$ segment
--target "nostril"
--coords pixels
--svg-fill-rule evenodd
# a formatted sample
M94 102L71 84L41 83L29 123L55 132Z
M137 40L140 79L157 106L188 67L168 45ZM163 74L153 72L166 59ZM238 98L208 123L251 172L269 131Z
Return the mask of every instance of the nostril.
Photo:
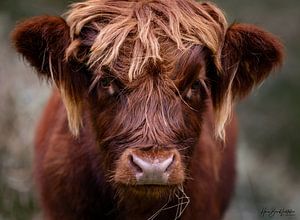
M171 168L174 163L174 159L175 159L174 155L171 155L171 156L161 162L160 163L159 165L161 169L163 172L167 172L171 170Z
M129 162L131 166L135 169L136 172L141 173L143 172L142 168L137 164L134 162L134 156L130 154L128 157Z
M166 172L170 171L172 166L174 163L175 159L175 155L173 155L170 157L171 161L170 159L169 164L165 170L165 172Z

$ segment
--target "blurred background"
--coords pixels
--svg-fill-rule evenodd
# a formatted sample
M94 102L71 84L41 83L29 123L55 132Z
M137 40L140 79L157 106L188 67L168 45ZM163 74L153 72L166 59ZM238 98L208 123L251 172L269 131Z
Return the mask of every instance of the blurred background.
M240 132L238 155L238 182L235 196L225 220L300 219L300 84L300 0L294 0L217 0L213 1L225 10L229 22L246 22L255 24L265 28L281 38L286 48L286 60L282 69L274 74L248 98L238 105ZM21 58L14 53L9 38L9 33L17 21L31 16L44 14L61 15L66 9L71 0L0 0L0 7L0 150L0 220L16 220L41 219L35 191L32 179L33 137L35 126L50 92L50 86L43 82L39 82L32 70ZM261 215L262 209L291 210L294 215L288 217L277 215L273 216Z

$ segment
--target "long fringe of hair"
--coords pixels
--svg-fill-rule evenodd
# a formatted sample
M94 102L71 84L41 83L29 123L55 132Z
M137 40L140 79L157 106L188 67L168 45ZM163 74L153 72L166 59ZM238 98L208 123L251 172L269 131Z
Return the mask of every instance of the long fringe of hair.
M221 72L221 51L225 34L227 29L227 22L221 10L211 3L198 3L191 0L133 0L129 1L101 0L88 0L83 2L72 4L67 14L67 22L70 27L71 41L66 53L67 58L71 57L80 60L85 60L90 68L94 69L96 73L101 73L101 69L107 66L113 68L114 64L123 65L122 62L128 66L127 76L130 82L141 74L147 63L154 63L164 61L167 46L183 52L195 45L201 45L209 48L213 55L214 62L217 70ZM216 112L216 135L224 140L224 127L231 113L231 104L230 92L228 92L227 97L224 102ZM83 45L88 45L88 51L84 53L79 49ZM126 46L129 53L122 52ZM118 64L122 55L121 64ZM93 32L93 36L88 34ZM74 125L79 123L69 123Z

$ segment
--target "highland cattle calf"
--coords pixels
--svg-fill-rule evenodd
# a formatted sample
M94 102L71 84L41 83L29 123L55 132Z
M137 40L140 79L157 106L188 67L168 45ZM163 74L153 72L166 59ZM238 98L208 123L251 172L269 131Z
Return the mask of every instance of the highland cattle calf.
M273 35L255 26L246 24L233 24L229 26L221 10L211 3L200 3L189 0L89 0L72 4L64 19L60 17L48 16L35 17L18 24L12 34L12 39L16 49L37 71L38 76L52 82L55 88L37 129L35 147L35 175L45 219L61 220L125 219L129 220L150 219L185 219L218 220L222 218L234 188L235 172L235 148L237 132L235 118L232 114L234 102L245 96L268 76L271 71L282 62L282 45Z

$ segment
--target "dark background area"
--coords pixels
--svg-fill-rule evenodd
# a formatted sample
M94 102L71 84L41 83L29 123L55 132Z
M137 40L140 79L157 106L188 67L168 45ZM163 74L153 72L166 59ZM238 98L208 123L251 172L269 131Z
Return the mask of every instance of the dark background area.
M240 132L238 159L238 165L239 175L235 197L227 216L226 220L285 219L300 219L300 97L300 61L300 1L296 0L228 0L224 1L216 0L216 4L225 11L229 22L242 22L255 24L268 30L281 38L286 48L286 59L283 67L270 77L246 99L237 106L239 116ZM33 140L34 128L51 89L45 83L41 83L33 73L32 69L18 56L14 52L9 41L9 34L16 22L31 16L45 14L60 15L67 10L67 6L72 0L0 0L0 148L0 220L14 220L41 219L32 178ZM261 216L260 213L263 208L290 209L295 210L295 217L284 217L277 215L273 217Z

